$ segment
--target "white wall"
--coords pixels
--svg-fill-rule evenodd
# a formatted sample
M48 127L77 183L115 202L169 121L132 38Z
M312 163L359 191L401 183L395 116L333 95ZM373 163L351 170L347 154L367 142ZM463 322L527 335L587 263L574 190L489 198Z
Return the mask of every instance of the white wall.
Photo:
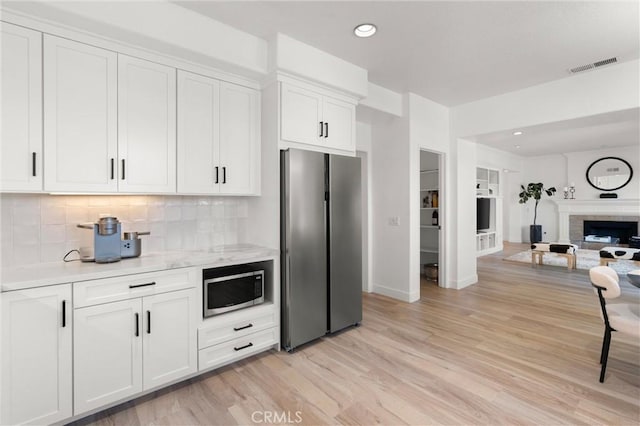
M439 263L444 266L440 271L440 280L443 287L457 287L450 279L455 275L452 271L457 263L455 252L451 250L454 244L450 231L457 224L452 218L452 211L449 201L454 193L454 188L450 182L450 164L451 160L449 142L449 109L441 105L420 96L411 93L407 95L406 110L409 115L409 141L410 147L408 163L409 175L409 195L410 227L409 240L411 257L409 266L410 270L410 292L416 301L419 297L420 291L420 175L420 150L426 150L442 155L441 170L444 186L439 193L439 215L441 228L439 245L441 253Z
M373 255L373 246L372 242L373 232L373 223L372 218L373 214L372 203L372 169L371 165L372 147L372 138L371 125L366 123L356 122L356 145L357 155L361 160L362 196L362 232L363 236L362 247L362 262L363 260L362 283L363 291L368 292L373 292L373 281L372 283L373 271L372 263Z
M567 158L567 178L563 186L571 183L575 183L576 187L575 197L579 199L598 199L600 194L604 192L596 189L589 184L586 179L586 169L596 160L605 157L618 157L623 159L630 163L634 173L631 182L625 187L612 192L616 193L620 199L640 199L640 135L638 135L639 140L636 145L627 147L613 148L599 150L576 152L565 154Z
M453 243L451 248L453 252L452 256L457 262L452 266L454 274L452 280L456 288L460 289L477 282L476 239L476 196L475 189L477 157L476 152L477 143L461 139L454 139L451 146L452 156L455 160L450 177L455 189L452 205L452 221L455 225L451 230L456 233L452 236Z
M543 196L538 208L538 216L537 223L543 226L543 240L548 241L557 241L558 235L558 215L557 206L551 199L563 199L563 188L575 182L576 190L574 195L577 200L599 199L599 194L603 192L597 190L589 185L586 180L586 170L593 161L603 157L613 156L623 158L630 163L634 171L633 179L626 187L616 191L620 199L640 199L640 146L632 146L630 147L614 148L526 158L520 183L525 185L530 182L542 182L547 187L555 187L557 191L553 198ZM534 201L531 200L521 208L521 216L522 224L521 231L522 241L529 242L529 225L533 223L533 217Z
M567 168L565 155L550 155L548 156L530 157L526 158L524 172L522 173L520 183L526 187L528 183L535 183L539 182L543 183L545 188L555 187L557 191L553 197L549 197L545 194L543 194L538 207L538 212L536 224L542 225L543 237L543 241L557 241L558 235L558 229L557 220L558 216L557 205L551 200L563 198L562 189L566 184L566 172ZM529 242L529 226L533 224L535 200L530 199L527 203L521 206L522 221L521 234L522 242Z
M410 197L409 184L409 150L408 119L398 118L378 113L371 126L372 142L371 167L372 171L373 267L373 291L405 301L415 300L416 295L412 294L409 286L410 280L410 218L409 201ZM390 222L392 218L397 218L399 224L395 227Z

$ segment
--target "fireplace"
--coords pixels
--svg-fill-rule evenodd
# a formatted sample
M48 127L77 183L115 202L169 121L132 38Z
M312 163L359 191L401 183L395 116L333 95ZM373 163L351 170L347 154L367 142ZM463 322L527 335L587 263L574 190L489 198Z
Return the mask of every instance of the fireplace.
M583 220L583 235L585 239L589 236L604 237L610 237L609 242L618 242L621 244L628 244L630 237L638 235L638 222L632 221L620 221L598 220Z

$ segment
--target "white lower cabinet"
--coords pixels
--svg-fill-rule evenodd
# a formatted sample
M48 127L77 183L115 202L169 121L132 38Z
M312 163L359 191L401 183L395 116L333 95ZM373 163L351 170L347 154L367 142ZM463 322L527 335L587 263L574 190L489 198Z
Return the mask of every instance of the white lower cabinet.
M134 299L83 308L74 310L74 413L78 414L138 393L142 391L142 340L140 336L141 320L141 299Z
M71 417L72 413L72 351L71 284L65 284L32 289L7 292L1 294L2 320L2 381L0 417L0 425L26 424L50 424Z
M79 414L123 399L181 378L197 371L197 352L196 317L200 312L197 291L194 287L181 290L156 294L114 302L79 308L75 310L74 355L74 414ZM74 283L79 287L92 283ZM131 284L136 290L140 284Z
M205 320L204 325L198 331L198 365L200 371L219 367L265 350L279 343L278 312L272 304L265 304L235 312L225 314Z

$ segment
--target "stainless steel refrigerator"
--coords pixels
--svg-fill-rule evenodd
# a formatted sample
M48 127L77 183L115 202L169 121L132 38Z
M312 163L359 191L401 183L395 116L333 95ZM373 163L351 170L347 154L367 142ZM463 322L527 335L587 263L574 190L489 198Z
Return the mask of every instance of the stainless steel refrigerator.
M281 152L281 212L282 310L281 315L282 345L287 351L326 334L360 323L362 319L362 282L361 175L359 158L325 154L316 152L291 149Z

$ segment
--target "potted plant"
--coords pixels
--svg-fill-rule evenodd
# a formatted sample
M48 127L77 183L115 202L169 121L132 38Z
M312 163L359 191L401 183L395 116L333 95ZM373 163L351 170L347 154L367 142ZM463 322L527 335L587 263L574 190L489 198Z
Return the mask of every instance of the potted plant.
M519 194L519 204L525 204L532 197L535 201L533 225L530 225L530 239L531 243L536 243L542 241L542 230L541 225L536 225L537 213L538 205L544 191L548 196L552 196L556 191L555 187L545 189L542 183L529 183L526 188L522 184L521 187L522 190Z

